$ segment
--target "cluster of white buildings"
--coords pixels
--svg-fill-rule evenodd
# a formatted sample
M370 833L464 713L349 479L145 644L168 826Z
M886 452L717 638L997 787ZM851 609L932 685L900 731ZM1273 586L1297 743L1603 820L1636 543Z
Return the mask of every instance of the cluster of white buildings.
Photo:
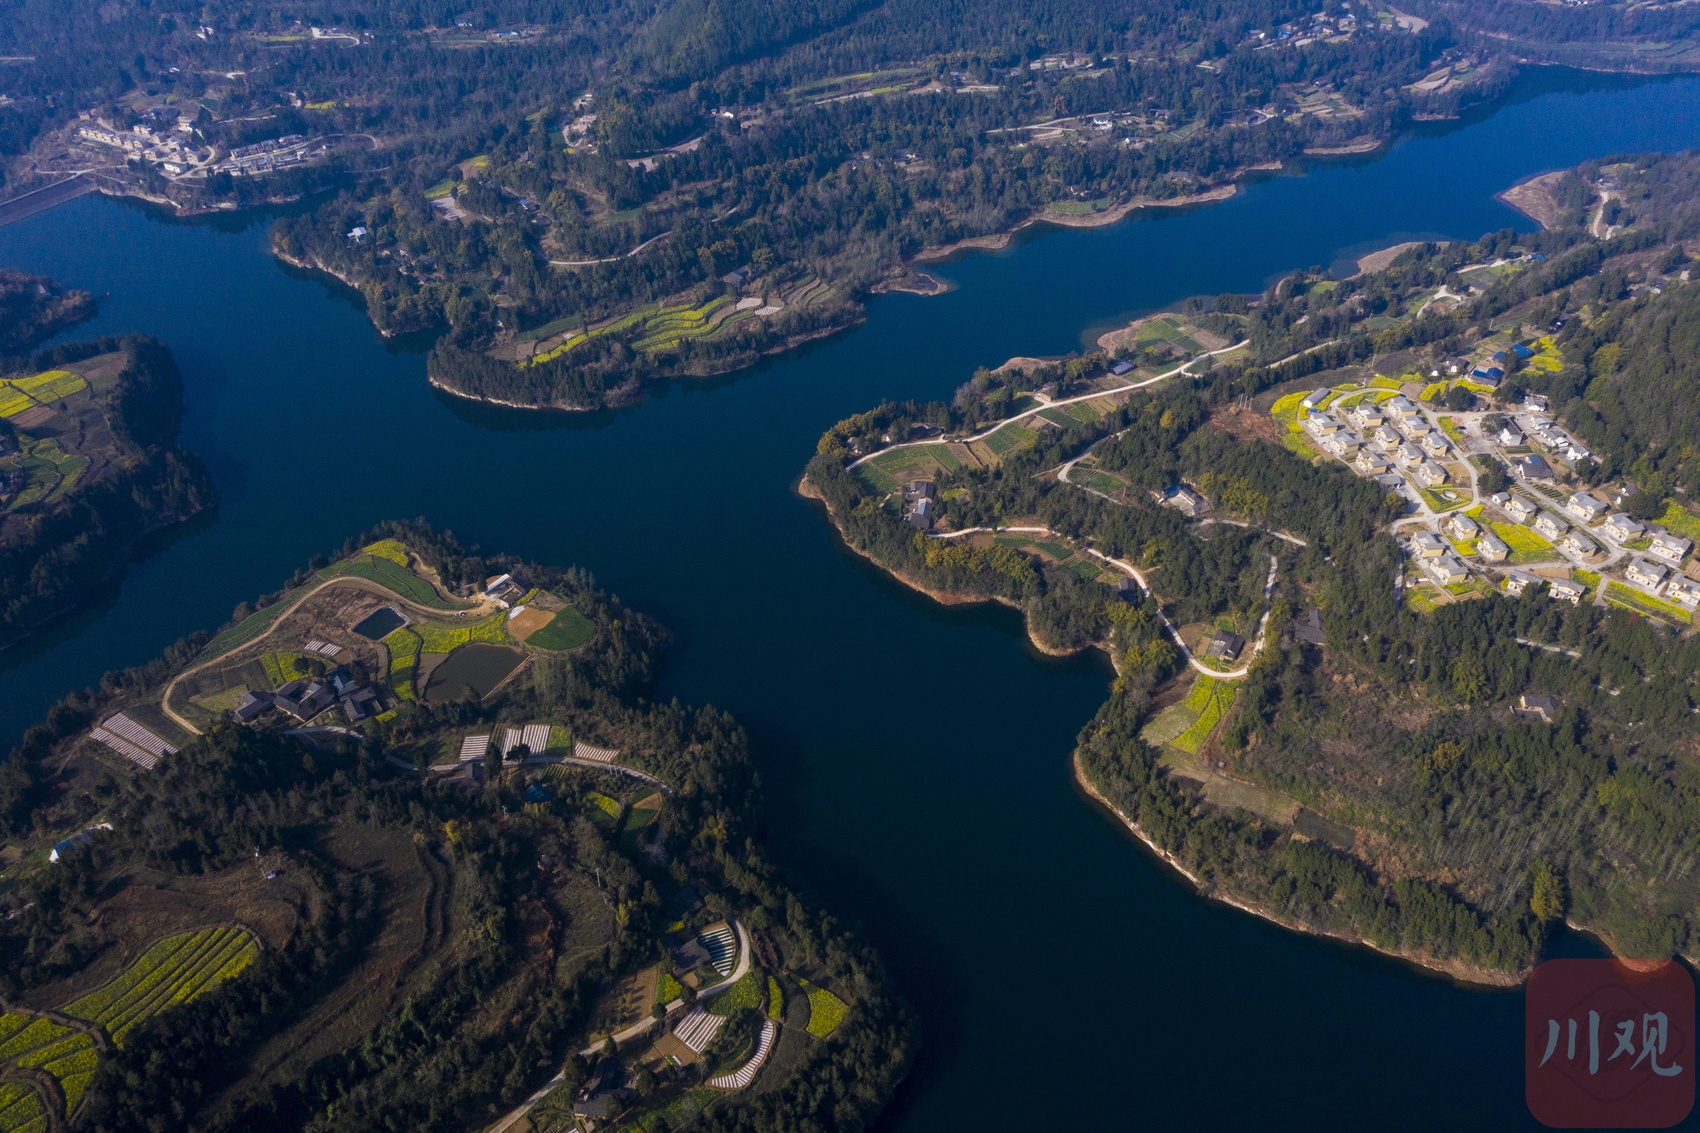
M161 132L140 123L124 132L101 122L79 127L77 133L82 140L120 150L129 156L157 164L169 175L176 176L200 165L209 154L192 144L187 136L180 138L172 135L179 133L189 135L193 127L189 120L180 118L173 132Z
M1385 476L1397 466L1422 488L1433 488L1448 482L1449 474L1442 463L1455 457L1447 436L1431 425L1418 406L1402 395L1396 395L1379 406L1366 397L1339 414L1320 409L1332 390L1313 390L1300 403L1309 414L1301 427L1327 454L1351 463L1363 476Z
M282 137L232 149L225 159L213 166L214 172L225 172L235 175L254 175L301 164L328 151L328 144L321 141L317 144L301 135L287 135Z

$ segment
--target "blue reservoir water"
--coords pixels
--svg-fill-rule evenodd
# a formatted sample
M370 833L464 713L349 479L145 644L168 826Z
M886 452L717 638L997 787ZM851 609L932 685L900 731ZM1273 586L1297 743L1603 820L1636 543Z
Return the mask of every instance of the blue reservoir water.
M1017 617L997 609L937 607L847 553L793 484L823 428L884 398L944 398L979 365L1076 348L1107 324L1199 294L1254 290L1291 268L1339 263L1399 240L1533 225L1492 196L1525 176L1607 153L1700 145L1700 80L1629 82L1553 71L1533 74L1493 112L1415 132L1378 156L1321 162L1254 182L1230 201L1186 211L1148 211L1106 230L1025 230L1011 248L938 268L957 288L941 297L882 296L860 328L725 379L671 386L633 410L585 415L512 413L459 402L428 389L420 344L384 344L345 288L283 268L267 254L263 216L177 222L136 204L88 197L0 231L0 262L108 295L97 320L66 337L142 330L170 343L187 377L184 441L209 463L224 501L218 514L160 542L97 600L37 640L0 657L0 738L9 742L56 697L224 617L317 554L382 518L421 516L472 544L594 570L604 586L666 622L678 639L662 693L731 709L751 730L770 795L769 838L776 857L841 916L861 923L924 1020L926 1048L882 1126L890 1131L1155 1128L1534 1128L1521 1100L1521 995L1468 990L1358 949L1290 934L1200 898L1075 790L1068 763L1074 736L1103 699L1110 672L1098 656L1048 660L1026 646Z

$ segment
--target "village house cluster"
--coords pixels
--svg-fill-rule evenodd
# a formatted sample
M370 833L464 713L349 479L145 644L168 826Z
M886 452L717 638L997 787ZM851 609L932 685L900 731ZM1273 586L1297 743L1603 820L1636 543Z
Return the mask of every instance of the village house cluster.
M194 145L192 120L169 108L162 108L166 113L151 113L146 116L147 121L122 130L102 120L91 118L76 131L81 140L121 151L129 157L153 164L168 176L179 176L203 166L212 156L212 150Z

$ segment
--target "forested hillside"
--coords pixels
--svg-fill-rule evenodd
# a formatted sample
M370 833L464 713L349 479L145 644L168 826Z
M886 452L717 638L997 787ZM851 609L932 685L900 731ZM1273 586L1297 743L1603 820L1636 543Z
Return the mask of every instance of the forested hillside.
M246 604L218 639L196 632L151 664L117 673L56 705L3 764L9 837L25 851L0 866L0 982L7 998L59 1020L111 997L99 989L166 931L238 924L259 955L211 989L161 1002L131 1028L97 1014L95 1072L47 1063L63 1094L45 1096L49 1112L87 1130L459 1130L487 1125L559 1076L531 1116L532 1129L571 1128L574 1108L589 1105L614 1128L685 1125L722 1130L857 1130L873 1120L905 1072L916 1041L914 1022L860 938L789 885L760 849L760 789L744 731L722 712L650 700L668 640L661 626L603 594L585 572L466 552L451 538L415 524L386 523L290 579L288 594L331 567L406 560L383 577L403 590L373 592L360 577L341 585L339 600L423 610L406 599L481 583L496 568L525 578L532 597L586 627L577 644L528 646L526 668L496 696L431 699L369 642L339 626L341 672L378 686L389 709L355 728L298 732L276 713L242 725L217 709L200 735L162 715L177 678L222 663L241 673L312 623L312 608L288 604L270 644L222 646L251 614ZM178 741L154 767L138 766L99 741L99 723ZM661 1020L660 1033L703 1018L720 1020L720 1036L666 1062L641 1024ZM752 1090L705 1083L719 1065L742 1065L765 1027L767 1064ZM680 950L731 925L737 958L716 969ZM505 750L498 742L507 724L566 738L565 748ZM499 744L472 762L456 762L465 735L492 735ZM619 762L564 761L588 741ZM48 845L86 830L50 864ZM253 604L278 610L279 594Z
M0 643L13 643L76 604L92 589L121 571L137 541L216 505L216 492L201 461L176 443L183 396L181 375L167 346L144 335L64 345L36 354L29 365L0 379L5 402L0 408L0 495L6 508L0 515Z
M1512 0L1413 17L1350 3L1320 11L1287 2L1126 6L1072 0L937 6L908 0L730 4L709 0L586 9L519 1L461 10L416 3L135 8L79 2L64 10L28 3L0 34L23 95L1 111L15 175L40 181L78 168L113 192L136 192L192 210L333 190L313 212L278 222L273 239L282 256L333 272L363 292L372 319L386 334L447 326L452 345L432 360L433 379L453 392L519 404L588 407L629 400L648 378L721 372L854 322L869 289L933 286L906 266L914 254L1031 222L1101 223L1135 207L1221 190L1247 169L1319 152L1370 149L1416 118L1443 118L1500 95L1517 71L1499 28L1584 55L1604 35L1615 49L1688 42L1695 20L1679 7L1629 19L1555 9L1528 28L1530 6ZM274 163L239 152L288 139L307 148ZM154 129L154 150L116 153L122 132ZM1636 68L1687 66L1648 48Z
M1537 394L1589 447L1545 485L1512 476L1496 457L1480 456L1462 488L1483 503L1510 484L1551 506L1594 485L1640 519L1692 531L1700 398L1700 300L1686 270L1694 239L1691 155L1606 158L1548 185L1569 211L1553 231L1409 248L1382 271L1338 281L1296 272L1260 296L1189 300L1171 319L1246 345L1141 392L1117 387L1174 362L1155 348L1116 348L1142 370L1117 380L1102 353L977 373L948 405L889 404L843 421L822 437L806 476L849 545L926 590L1019 605L1036 640L1049 649L1106 648L1120 675L1076 751L1082 779L1201 884L1280 921L1363 941L1475 979L1504 979L1538 958L1562 916L1600 932L1624 955L1694 954L1700 925L1693 804L1700 640L1684 607L1645 617L1609 579L1581 605L1460 584L1438 604L1406 597L1419 565L1401 540L1425 522L1399 475L1375 477L1328 457L1283 410L1312 390L1385 403L1399 390L1446 410L1540 429ZM1212 630L1241 634L1244 653L1205 657ZM1211 508L1202 518L1166 505L1183 485ZM1487 384L1469 377L1472 357L1507 371ZM913 477L923 478L932 509L919 521ZM937 439L894 443L929 426Z

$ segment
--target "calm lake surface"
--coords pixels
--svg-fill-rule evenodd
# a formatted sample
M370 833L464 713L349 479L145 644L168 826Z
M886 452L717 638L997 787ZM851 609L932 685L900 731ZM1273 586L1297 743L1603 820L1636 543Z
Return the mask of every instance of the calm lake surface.
M1547 71L1530 77L1494 113L1419 131L1375 158L1329 162L1255 183L1230 201L1186 212L1147 212L1107 230L1027 230L1013 248L938 269L959 288L941 297L883 296L859 329L727 379L671 387L634 410L594 415L499 413L431 392L419 348L383 344L346 289L287 270L266 253L264 216L180 222L127 202L88 197L0 231L0 262L108 296L97 320L65 337L146 331L170 343L188 379L183 441L210 464L224 501L218 517L161 542L100 600L36 642L0 656L0 739L8 744L58 696L225 619L233 608L381 518L422 516L471 544L593 570L605 587L666 623L677 639L662 694L731 709L751 731L769 790L772 852L840 916L861 922L925 1021L925 1050L881 1128L892 1130L1199 1128L1536 1129L1521 1098L1521 994L1468 991L1364 951L1296 936L1200 898L1075 790L1068 763L1075 735L1103 700L1110 671L1098 655L1055 662L1033 652L1008 611L939 608L842 551L820 514L791 490L822 429L885 398L944 398L979 365L1076 349L1095 328L1199 294L1254 290L1294 267L1340 263L1399 240L1533 226L1492 196L1525 176L1609 153L1700 145L1700 80L1639 83Z

